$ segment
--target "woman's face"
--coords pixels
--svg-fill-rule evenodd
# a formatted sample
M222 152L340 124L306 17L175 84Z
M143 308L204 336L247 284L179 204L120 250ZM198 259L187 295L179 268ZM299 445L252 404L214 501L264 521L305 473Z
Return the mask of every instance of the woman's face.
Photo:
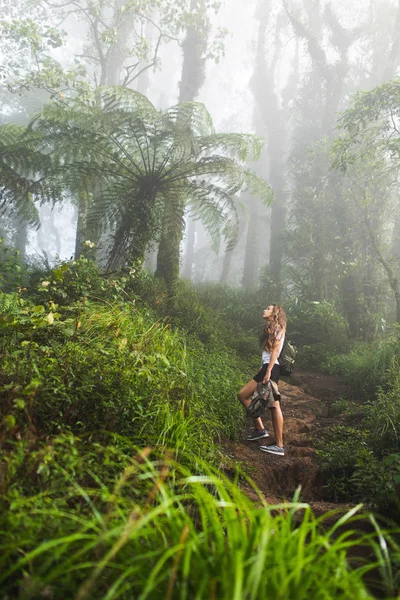
M266 319L271 317L273 313L274 306L273 305L269 305L263 312L263 318L265 318Z

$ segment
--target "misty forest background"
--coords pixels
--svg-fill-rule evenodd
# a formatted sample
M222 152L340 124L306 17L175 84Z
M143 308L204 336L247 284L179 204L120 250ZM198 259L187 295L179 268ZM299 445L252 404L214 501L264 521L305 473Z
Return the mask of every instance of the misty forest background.
M382 513L399 523L400 448L400 287L400 0L252 0L245 3L238 0L0 0L0 192L1 470L1 598L267 598L348 598L397 597L400 575L397 533L382 530L376 519ZM350 390L328 408L337 421L314 440L329 502L364 502L373 513L364 532L349 530L356 508L341 519L348 529L341 537L330 522L318 521L297 495L290 511L276 512L261 498L255 505L237 487L249 474L220 450L220 438L242 439L245 419L235 395L259 365L258 340L262 310L271 302L283 304L288 314L288 332L299 348L298 369L337 374ZM346 556L366 544L367 565Z

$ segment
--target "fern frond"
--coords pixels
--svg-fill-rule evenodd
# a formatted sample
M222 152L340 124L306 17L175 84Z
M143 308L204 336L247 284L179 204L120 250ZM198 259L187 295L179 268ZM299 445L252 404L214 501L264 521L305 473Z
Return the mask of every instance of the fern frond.
M157 110L147 97L136 91L123 86L103 86L96 89L96 97L105 113L113 113L116 111L123 111L130 113L139 111L152 112L157 113Z
M197 137L202 137L215 135L212 119L210 114L203 103L193 102L185 102L166 109L163 113L164 117L174 124L176 130L186 130L188 134Z
M264 143L263 138L249 134L239 134L232 133L228 134L216 134L202 138L201 143L201 150L207 153L211 151L218 153L224 153L231 157L243 162L249 162L258 160L260 156Z
M38 213L33 201L35 198L41 201L46 200L54 200L59 189L52 185L48 185L45 175L49 170L52 161L47 153L39 151L36 146L37 136L28 132L26 128L18 125L1 125L0 130L0 209L4 212L14 211L17 219L22 219L34 226L38 226L39 222Z
M261 177L252 171L244 168L243 174L244 178L244 182L248 191L253 195L259 197L264 204L268 206L272 203L274 198L274 194L272 189L270 185Z

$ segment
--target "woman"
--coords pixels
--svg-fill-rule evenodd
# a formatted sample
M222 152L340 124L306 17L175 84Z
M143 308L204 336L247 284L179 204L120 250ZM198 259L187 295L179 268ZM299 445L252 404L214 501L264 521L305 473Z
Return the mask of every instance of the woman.
M278 358L283 347L286 330L286 315L284 310L281 306L272 304L264 310L263 317L266 321L260 340L260 344L262 351L262 366L260 370L239 392L238 398L243 405L247 408L251 401L250 399L256 389L258 383L263 382L265 385L270 379L276 383L279 381L279 365ZM275 444L268 446L260 446L260 450L282 456L284 456L283 437L283 418L279 400L269 404L275 437ZM255 420L255 429L246 439L250 441L270 437L260 417Z

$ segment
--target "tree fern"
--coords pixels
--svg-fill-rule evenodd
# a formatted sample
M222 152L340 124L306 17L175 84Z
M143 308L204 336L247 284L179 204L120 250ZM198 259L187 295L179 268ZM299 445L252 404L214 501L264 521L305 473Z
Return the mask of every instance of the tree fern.
M237 193L245 188L258 195L268 204L272 198L271 189L265 181L245 167L244 162L257 159L263 142L255 136L235 134L215 134L210 115L202 103L184 103L160 112L141 94L125 88L99 88L95 101L84 104L73 101L52 103L32 122L32 129L41 136L43 148L51 147L53 152L59 156L59 170L64 173L64 182L69 187L95 189L89 209L88 222L93 222L108 246L108 265L114 266L143 255L146 245L160 231L161 247L165 248L169 238L171 248L170 259L175 265L165 265L157 271L169 280L168 269L176 274L179 261L179 243L183 235L185 205L189 204L193 213L201 218L215 241L222 235L232 246L238 231Z

